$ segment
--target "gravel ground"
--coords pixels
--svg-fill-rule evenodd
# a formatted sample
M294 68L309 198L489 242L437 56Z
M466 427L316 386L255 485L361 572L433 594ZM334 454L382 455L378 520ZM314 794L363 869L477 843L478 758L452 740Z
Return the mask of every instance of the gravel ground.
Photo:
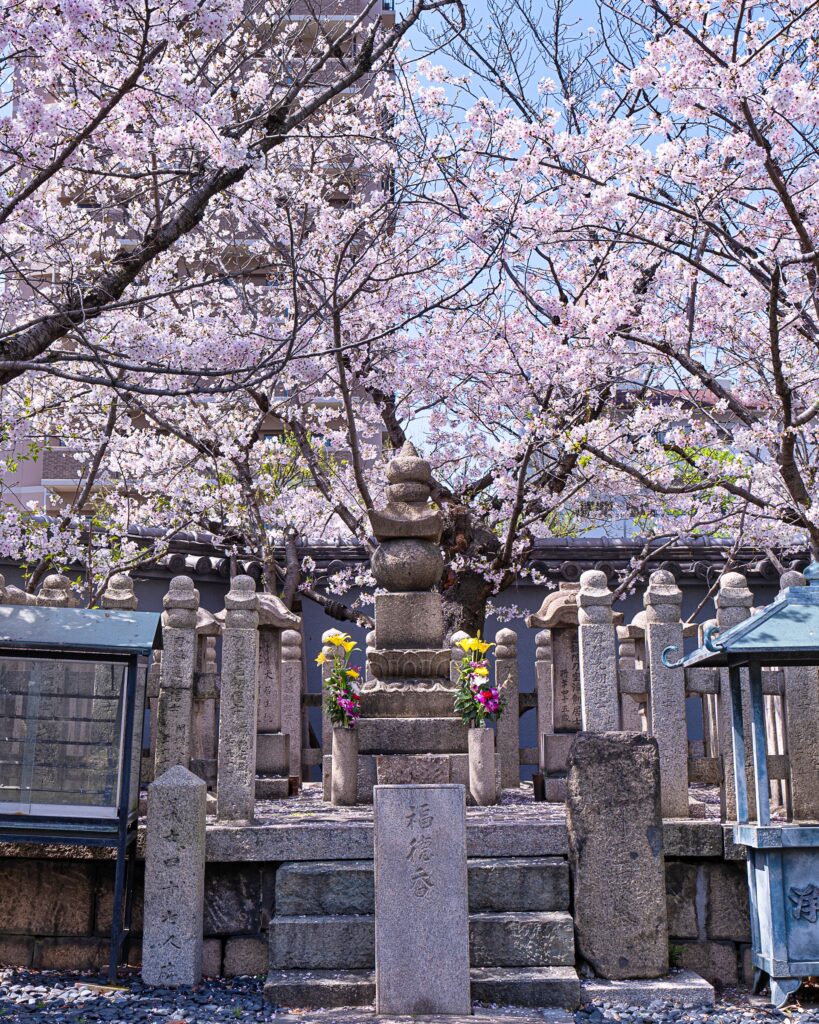
M249 977L205 982L196 990L147 989L136 975L114 987L99 984L99 975L44 971L2 970L0 974L0 1023L5 1024L93 1024L222 1024L234 1021L269 1021L326 1024L353 1024L357 1019L366 1020L367 1010L311 1011L275 1010L264 1003L261 979ZM668 1002L640 1008L607 1003L591 1004L573 1014L552 1011L514 1010L497 1007L483 1007L475 1024L486 1024L491 1021L572 1021L576 1024L735 1024L775 1024L780 1021L795 1024L819 1024L819 998L786 1007L784 1011L775 1010L761 999L753 999L743 992L727 992L713 1009L688 1009Z

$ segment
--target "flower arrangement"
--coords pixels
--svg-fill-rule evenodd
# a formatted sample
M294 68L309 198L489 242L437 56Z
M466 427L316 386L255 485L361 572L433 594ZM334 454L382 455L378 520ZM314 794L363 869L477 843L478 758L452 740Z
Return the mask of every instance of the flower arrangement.
M361 706L360 687L357 681L361 674L349 664L351 654L358 649L354 640L347 634L338 633L328 638L327 643L335 648L332 655L332 670L324 682L326 706L329 718L334 726L349 728L355 726L360 715ZM329 660L325 652L321 651L315 660L318 665L325 665Z
M489 663L486 656L493 644L483 641L479 635L475 637L467 637L457 642L464 652L460 667L454 704L454 711L460 716L462 723L471 727L485 728L487 721L496 721L503 711L506 703L500 689L492 685L489 678Z

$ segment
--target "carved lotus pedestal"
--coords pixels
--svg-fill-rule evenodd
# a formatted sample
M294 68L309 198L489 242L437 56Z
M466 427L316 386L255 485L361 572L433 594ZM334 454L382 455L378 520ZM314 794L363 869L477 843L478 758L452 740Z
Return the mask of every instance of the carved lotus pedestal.
M469 728L468 738L469 790L478 806L494 805L497 801L497 785L496 778L494 733L490 728Z

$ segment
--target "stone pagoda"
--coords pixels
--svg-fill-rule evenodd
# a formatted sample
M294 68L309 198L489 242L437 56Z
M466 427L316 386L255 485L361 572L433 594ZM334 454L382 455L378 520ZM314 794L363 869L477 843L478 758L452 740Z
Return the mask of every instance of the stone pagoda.
M468 783L467 730L453 712L454 688L450 678L450 649L444 645L444 628L440 594L434 589L441 580L444 564L440 546L442 515L430 504L431 468L408 441L387 467L387 506L370 512L371 525L379 545L372 558L372 569L379 588L387 592L376 595L375 632L370 634L367 655L367 677L362 689L362 716L359 722L359 800L370 801L374 783L449 782Z

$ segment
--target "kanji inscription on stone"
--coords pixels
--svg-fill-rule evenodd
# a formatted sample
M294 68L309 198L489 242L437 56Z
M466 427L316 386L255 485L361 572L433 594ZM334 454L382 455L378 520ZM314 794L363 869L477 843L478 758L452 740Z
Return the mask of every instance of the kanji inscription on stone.
M436 1014L466 1015L470 1013L469 947L467 899L465 792L463 785L382 785L374 788L375 857L376 1012L397 1015Z

